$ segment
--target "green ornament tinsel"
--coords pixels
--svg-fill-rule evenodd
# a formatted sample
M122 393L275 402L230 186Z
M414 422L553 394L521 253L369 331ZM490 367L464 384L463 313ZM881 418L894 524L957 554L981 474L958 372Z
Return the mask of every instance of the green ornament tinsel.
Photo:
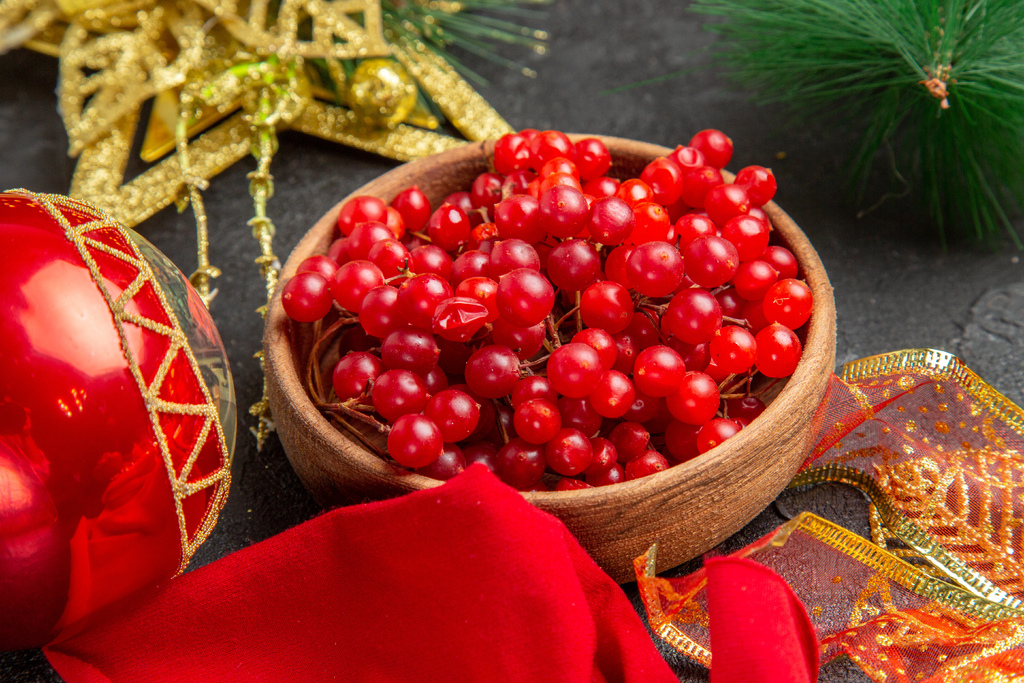
M722 36L715 50L742 83L755 89L765 101L779 101L819 111L843 111L864 133L851 165L851 185L861 197L869 171L880 157L889 156L894 176L909 189L918 190L943 242L955 235L980 242L993 242L1004 229L1019 249L1023 244L1009 217L1024 207L1024 2L1010 0L697 0L690 9L723 18L708 27Z

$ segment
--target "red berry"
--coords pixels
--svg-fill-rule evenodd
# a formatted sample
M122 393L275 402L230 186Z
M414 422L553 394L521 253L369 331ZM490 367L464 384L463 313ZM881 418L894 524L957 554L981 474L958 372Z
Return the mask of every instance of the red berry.
M608 196L596 200L592 205L589 219L586 228L593 240L598 243L611 246L620 244L632 234L635 226L635 218L634 213L630 205L618 197Z
M471 355L465 367L465 379L471 390L485 398L500 398L511 392L520 378L519 371L519 360L513 351L506 346L492 345L482 347Z
M581 180L589 181L605 175L611 166L612 160L609 151L603 142L595 138L586 138L575 142L575 160Z
M602 176L585 182L582 187L584 194L600 199L601 198L615 196L621 181L606 176Z
M678 250L671 243L660 241L648 241L637 246L627 261L627 269L629 280L635 289L641 294L652 297L664 297L674 292L681 282L684 272L684 261Z
M470 236L471 227L469 218L463 210L453 205L444 204L432 214L427 226L428 235L433 243L446 251L454 251L467 242Z
M595 281L600 271L601 265L600 257L592 245L584 240L574 239L568 239L558 244L549 254L546 265L548 278L554 286L567 291L580 291L584 289Z
M735 421L742 426L748 425L767 408L762 400L755 396L746 396L742 397L726 399L725 404L727 417ZM759 349L763 346L759 343Z
M480 416L480 405L466 393L457 389L446 389L431 397L425 404L422 410L423 414L432 419L437 425L445 442L456 442L461 441L469 437L477 427Z
M557 404L562 420L563 427L573 427L589 435L594 435L600 429L603 422L602 416L594 410L588 399L581 398L560 397Z
M281 301L285 312L290 318L299 322L313 322L321 319L329 313L333 306L334 300L327 281L320 273L309 271L298 273L289 280L282 289Z
M326 281L330 282L336 273L339 265L334 259L324 255L314 255L303 260L299 265L296 271L296 274L304 272L316 272L323 276Z
M417 474L443 481L454 478L466 468L467 464L462 450L454 444L446 443L443 447L442 453L433 463L415 470Z
M489 316L488 308L476 298L453 296L438 303L435 309L432 322L432 331L439 336L452 341L461 342L468 342L485 324Z
M740 263L738 254L734 245L724 238L715 236L706 236L694 240L684 251L685 271L688 277L699 286L710 289L723 285L734 276Z
M586 475L586 482L595 487L605 486L625 481L624 469L619 464L614 464L609 468L600 472Z
M433 244L425 244L412 249L409 253L410 271L420 274L432 273L447 281L450 277L453 266L453 260L443 248Z
M496 303L497 282L487 277L471 277L459 283L455 290L454 294L459 297L469 297L477 300L487 308L488 314L485 320L486 323L493 323L499 316Z
M426 466L442 455L443 443L440 430L432 420L420 414L406 414L398 418L392 426L387 439L387 449L392 458L401 465L411 468L418 468Z
M650 202L653 198L653 191L646 183L639 179L630 179L621 182L615 194L615 196L625 201L628 205L632 207L641 202Z
M626 245L625 244L614 248L608 255L605 262L605 273L608 280L613 281L628 289L633 287L629 279L627 264L629 258L635 249L635 245Z
M715 363L726 372L733 374L744 374L753 366L757 352L757 347L754 336L746 329L733 325L728 325L718 330L710 343L711 356Z
M700 454L696 443L696 439L700 426L683 423L674 419L668 426L665 432L665 445L669 455L678 463L686 462Z
M705 453L741 431L740 425L732 420L724 418L718 418L709 421L698 431L696 441L698 450L701 454Z
M503 239L519 238L529 244L541 241L545 236L544 228L539 224L538 215L539 203L537 199L528 194L516 194L502 200L495 206L494 213L495 223L499 236Z
M524 360L532 357L542 348L546 333L545 327L543 323L528 327L519 327L511 324L500 317L493 322L491 337L494 344L505 346L513 350L519 359Z
M617 351L614 338L606 331L602 329L593 327L589 327L582 330L574 335L571 341L575 343L583 343L589 345L597 351L601 361L602 369L607 371L613 367L617 356Z
M437 306L443 301L453 296L453 290L446 280L432 273L424 273L413 277L403 282L399 289L396 305L399 312L410 325L425 330L432 330L434 326L434 316Z
M490 255L480 250L467 250L462 253L454 260L449 280L453 287L457 288L460 283L467 279L477 277L487 277L489 273Z
M713 418L719 407L720 397L717 385L711 377L704 373L691 371L685 375L676 389L666 397L668 408L672 415L678 420L685 423L698 425L704 423Z
M584 471L587 476L594 475L606 471L617 463L617 452L614 446L608 439L600 437L593 437L590 439L592 450L592 460L590 466Z
M699 132L690 140L689 146L702 152L708 165L720 169L725 167L732 158L733 150L733 143L725 134L718 130L712 129L707 129Z
M391 202L391 206L398 211L402 218L406 231L419 232L424 229L431 214L431 208L429 200L418 186L414 185L400 192Z
M369 261L358 260L346 263L339 268L331 285L331 290L335 300L345 309L358 314L363 300L369 291L385 283L384 277L379 268Z
M634 380L638 389L645 394L655 397L663 397L673 392L679 384L686 372L686 368L682 358L677 352L666 346L656 345L645 349L638 354L634 366Z
M575 147L566 135L560 131L549 130L538 133L530 139L529 146L532 157L532 164L535 169L539 169L552 158L563 157L573 160L576 154Z
M570 477L561 477L555 487L554 491L572 491L593 488L593 486L582 480Z
M618 455L618 462L623 465L641 454L649 446L650 434L643 426L635 422L626 421L616 425L608 435L608 439L614 446Z
M407 325L396 307L398 292L397 288L387 285L382 285L369 291L364 298L360 308L359 323L368 335L382 339L394 330Z
M683 184L683 170L674 159L664 157L658 157L649 163L642 172L640 178L652 189L654 201L664 206L671 204L680 198Z
M478 208L491 209L501 198L503 180L503 176L495 173L484 172L480 174L473 182L470 190L471 200L474 207Z
M731 242L736 248L741 262L761 258L768 244L770 233L770 229L767 223L756 217L747 215L742 215L731 218L722 228L721 236Z
M719 226L724 226L734 217L748 214L751 207L750 201L744 189L736 184L722 184L710 189L705 197L704 208L710 218Z
M584 323L589 327L594 327L602 329L612 334L622 331L628 326L633 316L633 302L628 290L620 284L610 281L602 281L589 286L583 293L581 299L580 312Z
M787 377L793 374L800 359L802 351L800 342L794 331L778 323L769 325L758 332L755 338L757 343L756 365L758 370L766 376L776 378Z
M380 359L369 352L353 351L342 357L335 366L332 377L332 382L335 393L340 401L344 401L355 398L363 394L368 389L368 384L378 377L384 371L384 367Z
M771 264L779 272L779 279L795 279L798 274L798 264L795 257L790 250L781 246L771 245L766 248L764 253L761 258Z
M706 165L706 161L703 153L699 150L695 148L687 146L678 146L669 156L681 169L685 170Z
M647 450L627 463L625 467L625 477L627 481L651 475L666 470L670 466L665 457L655 450Z
M428 397L425 383L417 374L400 368L383 372L373 383L371 396L375 410L387 420L392 422L402 415L421 412L427 403Z
M561 417L554 402L543 398L537 398L524 401L514 409L513 422L516 432L520 437L533 444L546 444L561 428Z
M496 141L494 151L494 165L497 172L507 176L514 172L526 169L530 165L531 154L527 139L519 134L510 133L504 135Z
M753 260L741 264L732 280L736 293L745 300L762 300L769 289L778 279L778 274L774 267L762 260Z
M785 279L778 282L770 288L764 298L763 309L765 319L770 322L777 322L791 329L796 329L803 325L810 317L813 307L813 298L810 288L801 281L793 279Z
M502 276L516 269L527 268L537 271L541 270L541 259L536 249L524 240L516 238L497 241L489 254L488 275L492 280L499 281Z
M702 166L686 169L683 175L683 186L681 197L688 205L699 209L704 208L706 195L714 187L722 184L723 178L719 170L710 166Z
M685 250L686 247L697 238L710 235L717 235L718 229L714 222L705 214L701 213L689 213L680 217L676 222L674 227L678 238L678 246L680 250Z
M600 377L597 384L589 395L590 402L594 410L602 416L608 418L620 418L628 412L635 399L636 394L633 384L625 374L614 370L607 370Z
M545 399L553 404L557 402L557 395L546 378L538 375L533 375L522 378L516 385L511 394L510 399L513 409L517 408L526 401L533 399Z
M388 334L381 343L381 359L386 367L393 368L407 369L422 376L431 371L437 364L440 352L432 334L426 330L411 328L400 328Z
M687 289L674 296L662 318L661 325L671 335L689 344L697 344L710 341L722 323L722 311L717 299L704 289Z
M496 455L497 471L501 479L512 487L521 490L529 489L539 483L544 473L546 462L542 446L531 444L521 438L517 437L512 439L501 448Z
M545 447L545 459L549 468L559 474L565 476L573 476L582 472L591 464L593 455L591 443L587 436L577 429L571 428L565 428L558 431L547 443Z
M342 205L338 217L338 226L341 232L346 236L350 235L352 231L359 223L370 221L386 222L387 216L387 205L379 198L365 195L351 198Z
M562 185L557 185L545 191L540 197L537 213L537 220L544 234L562 238L568 238L577 235L586 227L589 216L590 208L582 192L575 188Z
M673 227L668 213L662 205L649 201L641 201L633 205L633 210L635 222L634 228L627 241L634 244L641 244L651 241L673 241L674 235Z
M735 183L746 189L751 202L755 206L762 206L772 199L777 189L777 184L771 169L760 166L752 165L741 169L736 176Z
M596 386L603 372L599 355L592 347L581 343L570 343L561 346L552 353L547 362L547 377L555 391L562 395L577 398L589 395Z
M496 304L500 316L513 325L520 327L529 327L541 323L551 311L554 303L554 291L549 280L536 271L528 268L519 268L501 277L497 287Z

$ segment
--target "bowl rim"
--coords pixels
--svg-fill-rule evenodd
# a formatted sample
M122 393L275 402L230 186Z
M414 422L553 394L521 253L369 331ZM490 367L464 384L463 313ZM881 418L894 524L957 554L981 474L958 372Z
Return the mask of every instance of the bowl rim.
M694 458L648 476L607 486L565 491L521 491L527 500L547 509L570 508L581 502L599 502L616 493L633 494L649 489L663 489L696 478L711 477L729 470L737 450L779 424L783 414L800 396L801 386L826 365L829 373L834 370L836 325L833 291L823 264L804 233L773 200L763 206L776 230L782 230L787 244L797 258L803 277L813 292L814 304L801 360L794 373L756 421L756 426L742 430L722 445ZM355 195L375 194L376 187L400 183L402 178L416 176L419 170L442 160L449 164L482 163L492 169L493 141L471 143L399 166L361 186L338 202L309 229L289 256L281 272L277 288L268 306L264 342L267 371L277 373L285 398L297 404L296 408L315 415L314 423L340 452L339 457L354 458L375 476L394 479L395 486L407 492L439 486L445 483L401 468L371 452L328 422L314 405L303 387L285 326L290 324L280 302L281 288L303 259L315 252L312 248L323 242L323 233L334 224L341 206ZM596 136L611 149L629 148L629 157L648 160L671 153L671 149L656 144L609 136L571 134L573 140ZM735 178L733 174L723 170L723 178L729 183ZM380 196L387 203L394 196Z

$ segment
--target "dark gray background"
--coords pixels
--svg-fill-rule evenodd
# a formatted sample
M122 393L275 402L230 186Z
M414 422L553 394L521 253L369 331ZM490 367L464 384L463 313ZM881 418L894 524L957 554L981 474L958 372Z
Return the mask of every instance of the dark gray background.
M713 66L705 48L714 41L700 18L675 1L555 0L539 25L551 34L548 55L508 52L539 72L534 80L471 58L466 59L492 82L479 91L513 126L621 136L672 146L686 143L695 131L715 126L732 137L736 150L731 170L754 163L772 167L780 185L776 199L812 239L831 276L838 314L837 363L905 348L929 347L956 353L976 371L1019 404L1024 396L1024 271L1016 250L943 249L911 200L889 201L862 220L844 199L842 166L857 137L851 126L802 120L780 106L761 106L750 93L731 87ZM260 348L261 320L253 311L262 302L263 286L252 260L259 254L245 223L252 214L245 175L255 167L249 158L214 179L205 195L211 230L211 260L224 271L212 310L232 363L241 416L231 495L215 531L192 563L194 568L313 517L319 510L293 473L276 438L258 453L245 409L259 397L261 380L253 354ZM0 189L20 187L41 192L67 192L74 163L66 157L67 140L56 107L57 60L19 49L0 58ZM311 225L343 196L396 165L391 161L294 133L284 133L272 167L277 191L268 208L278 227L275 249L283 259ZM196 267L192 216L168 208L137 228L187 273ZM858 494L836 486L783 497L788 508L807 506L864 534L867 510ZM0 654L0 679L7 681L59 681L39 652ZM727 551L756 539L783 519L774 505L722 547ZM867 681L856 668L842 661L822 667L821 681ZM666 650L682 681L707 680L704 671ZM609 89L680 71L676 78L607 95ZM882 173L868 190L868 206L888 189Z

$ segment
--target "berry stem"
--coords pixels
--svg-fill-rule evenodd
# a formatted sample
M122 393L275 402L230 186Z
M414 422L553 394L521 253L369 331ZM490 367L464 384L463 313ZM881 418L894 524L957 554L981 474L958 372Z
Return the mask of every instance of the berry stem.
M383 459L387 453L371 440L364 434L336 413L330 413L330 419L341 426L365 446Z
M580 307L579 302L578 300L575 307L566 313L554 323L554 328L559 329L569 318L575 314L578 328L578 330L582 329L582 325L579 314ZM577 296L579 296L580 292L577 292Z
M497 399L491 399L495 407L495 418L499 433L502 439L503 444L507 444L510 440L501 418L499 409L500 405Z
M346 402L325 404L319 408L324 412L336 413L340 412L347 416L364 423L372 427L381 434L388 434L390 431L390 426L380 423L372 417L360 411L353 408L348 405L349 401Z
M546 363L550 356L550 354L548 354L532 361L526 362L521 363L520 367L523 368L529 369L542 364Z
M321 333L319 329L320 321L314 329L315 340L311 349L307 364L306 387L314 399L315 403L319 406L326 404L327 400L321 392L322 382L319 365L322 355L322 349L326 343L333 340L342 327L358 322L358 318L354 316L346 316L340 318Z
M557 331L557 327L556 327L553 314L549 313L545 320L546 329L550 338L551 345L556 349L561 346L561 341Z
M645 308L638 308L639 312L643 314L652 324L654 328L657 332L660 340L663 344L668 345L669 340L663 332L658 318L654 316L652 312Z
M583 330L583 323L581 313L582 291L577 290L575 294L575 307L574 309L577 334Z

